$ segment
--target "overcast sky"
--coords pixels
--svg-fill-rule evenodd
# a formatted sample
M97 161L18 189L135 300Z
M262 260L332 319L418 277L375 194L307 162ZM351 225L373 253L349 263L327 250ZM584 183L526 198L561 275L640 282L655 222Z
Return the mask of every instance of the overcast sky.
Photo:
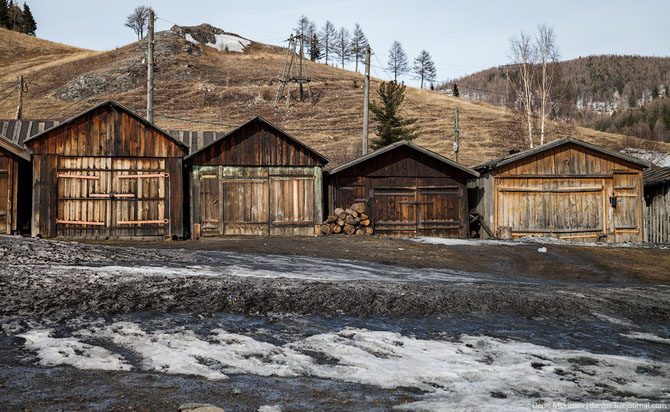
M422 48L432 53L440 79L448 79L508 62L509 38L521 30L534 31L541 22L553 26L557 35L562 60L595 54L632 54L670 56L670 0L576 0L546 1L542 0L438 1L421 0L405 1L361 0L355 1L283 0L210 1L202 0L164 0L149 2L126 0L27 0L37 21L39 37L89 49L106 50L135 41L135 34L123 25L126 15L137 5L150 4L158 17L157 30L167 30L173 21L181 25L195 25L205 22L254 40L272 44L282 44L301 15L306 15L320 27L329 19L338 27L345 26L351 31L356 21L363 27L380 62L386 64L389 47L394 39L401 42L410 58L415 57ZM379 67L372 74L383 78L388 76ZM373 57L373 66L379 64Z

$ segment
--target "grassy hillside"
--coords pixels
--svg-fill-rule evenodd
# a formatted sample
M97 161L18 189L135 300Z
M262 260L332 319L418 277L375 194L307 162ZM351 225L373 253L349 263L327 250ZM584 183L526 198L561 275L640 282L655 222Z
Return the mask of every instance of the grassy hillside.
M156 80L155 103L156 122L160 127L199 130L228 130L256 115L261 115L276 123L329 157L336 163L355 157L359 153L362 123L363 75L317 63L307 62L305 67L311 79L312 102L297 102L297 90L292 88L291 105L287 107L284 101L274 107L273 102L278 86L277 80L285 64L287 50L254 42L242 53L220 51L202 44L194 44L186 40L183 33L189 30L202 34L200 29L181 28L156 34ZM21 71L26 71L29 88L26 94L24 114L25 118L66 118L102 100L113 99L141 112L145 106L144 43L133 43L124 47L105 52L84 51L11 32L11 39L0 38L0 51L11 64L0 68L0 79L13 79ZM474 164L507 152L502 135L516 132L515 117L504 109L486 104L463 101L438 92L408 88L405 115L417 117L420 134L417 142L448 157L452 157L453 110L459 107L462 145L461 162ZM560 123L551 123L550 139L569 135L617 149L638 144L634 139ZM0 118L12 117L16 102L10 98L0 102ZM15 53L10 50L19 46L26 53ZM376 88L379 80L374 78L372 86Z

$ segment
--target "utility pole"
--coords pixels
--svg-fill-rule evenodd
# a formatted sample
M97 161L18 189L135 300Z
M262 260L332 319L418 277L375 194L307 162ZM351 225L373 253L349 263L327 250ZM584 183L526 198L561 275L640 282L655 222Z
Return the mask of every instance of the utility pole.
M154 62L153 58L154 50L154 12L152 8L149 8L148 13L148 29L147 60L147 119L149 122L153 122L153 111L154 89Z
M459 160L460 138L459 121L459 112L458 108L455 108L454 113L454 136L453 149L455 157L455 161L458 162Z
M23 101L24 85L24 76L21 74L18 79L19 82L18 87L19 85L19 90L18 103L15 116L16 120L20 120L22 116Z
M368 143L369 121L369 99L370 77L370 65L371 49L369 45L367 45L365 53L365 69L364 92L364 101L363 124L362 152L362 156L368 153Z
M299 52L300 56L299 63L299 69L298 78L302 79L303 77L303 68L304 46L304 35L302 31L300 32L299 45ZM300 101L303 101L304 97L304 93L303 84L301 81L299 84L299 93Z

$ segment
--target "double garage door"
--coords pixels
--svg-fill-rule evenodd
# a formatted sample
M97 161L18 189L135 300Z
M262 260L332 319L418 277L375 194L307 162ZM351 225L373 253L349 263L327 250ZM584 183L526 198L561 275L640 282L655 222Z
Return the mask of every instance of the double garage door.
M13 179L14 167L14 161L8 157L0 153L0 234L6 234L11 233L12 229L13 210L15 201L14 196Z
M58 180L57 217L56 222L58 236L76 237L81 236L119 237L132 236L166 236L169 226L169 201L169 175L166 170L165 159L82 157L60 157L58 161L57 182Z
M432 236L455 237L467 236L467 224L464 207L465 188L455 186L443 186L441 187L428 187L386 188L380 187L374 188L370 199L371 215L374 219L376 233L394 236Z
M246 168L221 166L219 167L202 167L194 170L192 194L192 222L201 225L201 235L206 236L233 235L274 235L284 234L313 235L318 213L317 202L322 202L316 191L320 190L314 168L286 168L252 167Z

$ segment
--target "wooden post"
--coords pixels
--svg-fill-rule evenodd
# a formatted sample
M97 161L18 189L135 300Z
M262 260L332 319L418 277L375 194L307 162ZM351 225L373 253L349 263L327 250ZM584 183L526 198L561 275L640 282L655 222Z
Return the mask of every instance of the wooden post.
M455 157L455 161L458 162L459 160L460 138L459 121L459 112L458 108L455 108L454 113L454 137L453 148Z
M299 95L300 101L304 101L304 92L302 78L303 80L303 68L304 46L304 35L301 31L299 39L299 52L300 54L298 70L299 70L298 77L300 79L299 86Z
M24 90L24 76L21 74L18 79L19 81L19 90L18 103L15 116L16 120L20 120L22 117L23 96Z
M147 60L147 120L152 123L153 121L154 79L154 63L153 59L154 47L154 13L152 8L149 8L148 13L148 29Z
M365 53L365 70L364 93L364 101L363 124L362 152L362 156L363 155L367 154L368 150L369 116L369 98L370 76L370 62L371 50L369 45L367 45Z

